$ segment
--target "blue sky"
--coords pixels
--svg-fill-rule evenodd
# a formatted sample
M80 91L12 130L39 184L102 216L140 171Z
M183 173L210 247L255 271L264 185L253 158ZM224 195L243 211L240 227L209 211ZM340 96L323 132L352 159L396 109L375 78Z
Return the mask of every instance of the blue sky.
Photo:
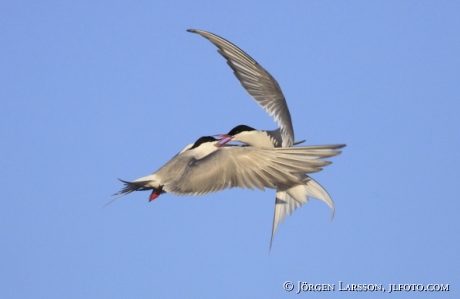
M379 284L450 284L451 292L360 293L365 297L458 298L460 270L458 170L460 166L460 104L460 4L455 1L235 1L224 3L213 1L40 1L1 1L0 6L0 135L1 139L0 290L1 298L288 298L314 295L283 291L283 282ZM136 192L100 209L122 185L116 178L131 180L155 171L180 150L203 135L222 133L241 123L262 129L277 128L272 119L247 95L213 45L198 35L187 33L188 28L202 29L218 34L245 50L279 81L288 102L297 139L307 139L307 144L347 143L342 155L333 158L333 164L313 176L329 191L337 206L334 220L329 222L330 210L324 203L314 200L297 211L279 227L270 253L269 248L275 191L230 190L199 197L181 197L165 194L149 204L147 192ZM351 297L355 293L334 291L313 294L320 298Z

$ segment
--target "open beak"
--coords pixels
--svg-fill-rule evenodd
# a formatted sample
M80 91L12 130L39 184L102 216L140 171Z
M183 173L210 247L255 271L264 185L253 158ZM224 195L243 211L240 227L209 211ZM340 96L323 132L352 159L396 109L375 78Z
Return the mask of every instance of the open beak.
M225 134L217 134L213 136L217 136L222 137L216 145L219 149L220 148L226 144L232 141L233 137L229 135Z

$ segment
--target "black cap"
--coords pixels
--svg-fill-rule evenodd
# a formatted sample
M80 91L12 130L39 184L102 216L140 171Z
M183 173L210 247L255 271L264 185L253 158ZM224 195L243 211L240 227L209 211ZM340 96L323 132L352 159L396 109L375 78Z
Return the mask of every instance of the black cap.
M204 143L209 142L217 141L217 139L211 136L203 136L198 139L190 149L196 148L197 147Z
M255 129L246 125L239 125L235 127L228 133L228 135L233 136L239 133L247 131L254 131Z

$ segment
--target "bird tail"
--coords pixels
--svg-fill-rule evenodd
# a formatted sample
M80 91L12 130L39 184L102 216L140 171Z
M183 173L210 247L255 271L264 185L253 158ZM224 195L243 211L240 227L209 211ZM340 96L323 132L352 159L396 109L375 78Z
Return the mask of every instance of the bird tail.
M113 196L117 196L116 198L112 200L105 204L102 208L104 208L115 201L123 196L133 192L135 191L139 191L150 190L154 188L149 188L143 187L144 183L146 183L142 181L140 182L134 181L136 182L130 182L119 179L122 183L123 182L125 186L119 191L117 193L113 194Z
M130 182L119 179L120 181L124 183L124 187L121 190L114 194L112 195L122 195L122 196L130 193L134 191L142 191L154 189L145 187L144 186L146 182L144 181L138 181Z
M289 216L298 208L309 201L309 198L315 198L324 202L332 209L331 221L333 217L335 210L334 204L332 199L326 190L317 182L306 174L303 179L306 185L298 185L282 191L278 190L276 194L275 208L272 228L272 232L270 244L270 249L271 247L278 224L282 224L287 215Z

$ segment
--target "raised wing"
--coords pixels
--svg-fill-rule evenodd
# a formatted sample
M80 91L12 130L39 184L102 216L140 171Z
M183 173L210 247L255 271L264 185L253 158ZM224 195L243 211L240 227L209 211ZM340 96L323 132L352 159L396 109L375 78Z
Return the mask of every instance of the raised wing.
M283 147L288 147L293 145L294 139L294 133L290 113L284 96L278 83L268 72L246 53L230 42L212 33L200 30L189 29L188 32L196 33L206 38L220 49L217 51L226 59L228 64L233 70L235 75L245 89L255 100L260 106L268 112L270 116L274 116L275 121L277 121L280 128L283 141Z
M276 188L280 186L287 187L304 183L299 173L311 173L321 171L322 167L328 165L332 162L320 160L342 153L336 150L345 145L327 145L325 146L316 146L281 148L232 147L226 147L216 151L201 159L191 159L182 175L164 186L165 191L178 195L200 195L210 193L229 188L237 187L253 189Z

